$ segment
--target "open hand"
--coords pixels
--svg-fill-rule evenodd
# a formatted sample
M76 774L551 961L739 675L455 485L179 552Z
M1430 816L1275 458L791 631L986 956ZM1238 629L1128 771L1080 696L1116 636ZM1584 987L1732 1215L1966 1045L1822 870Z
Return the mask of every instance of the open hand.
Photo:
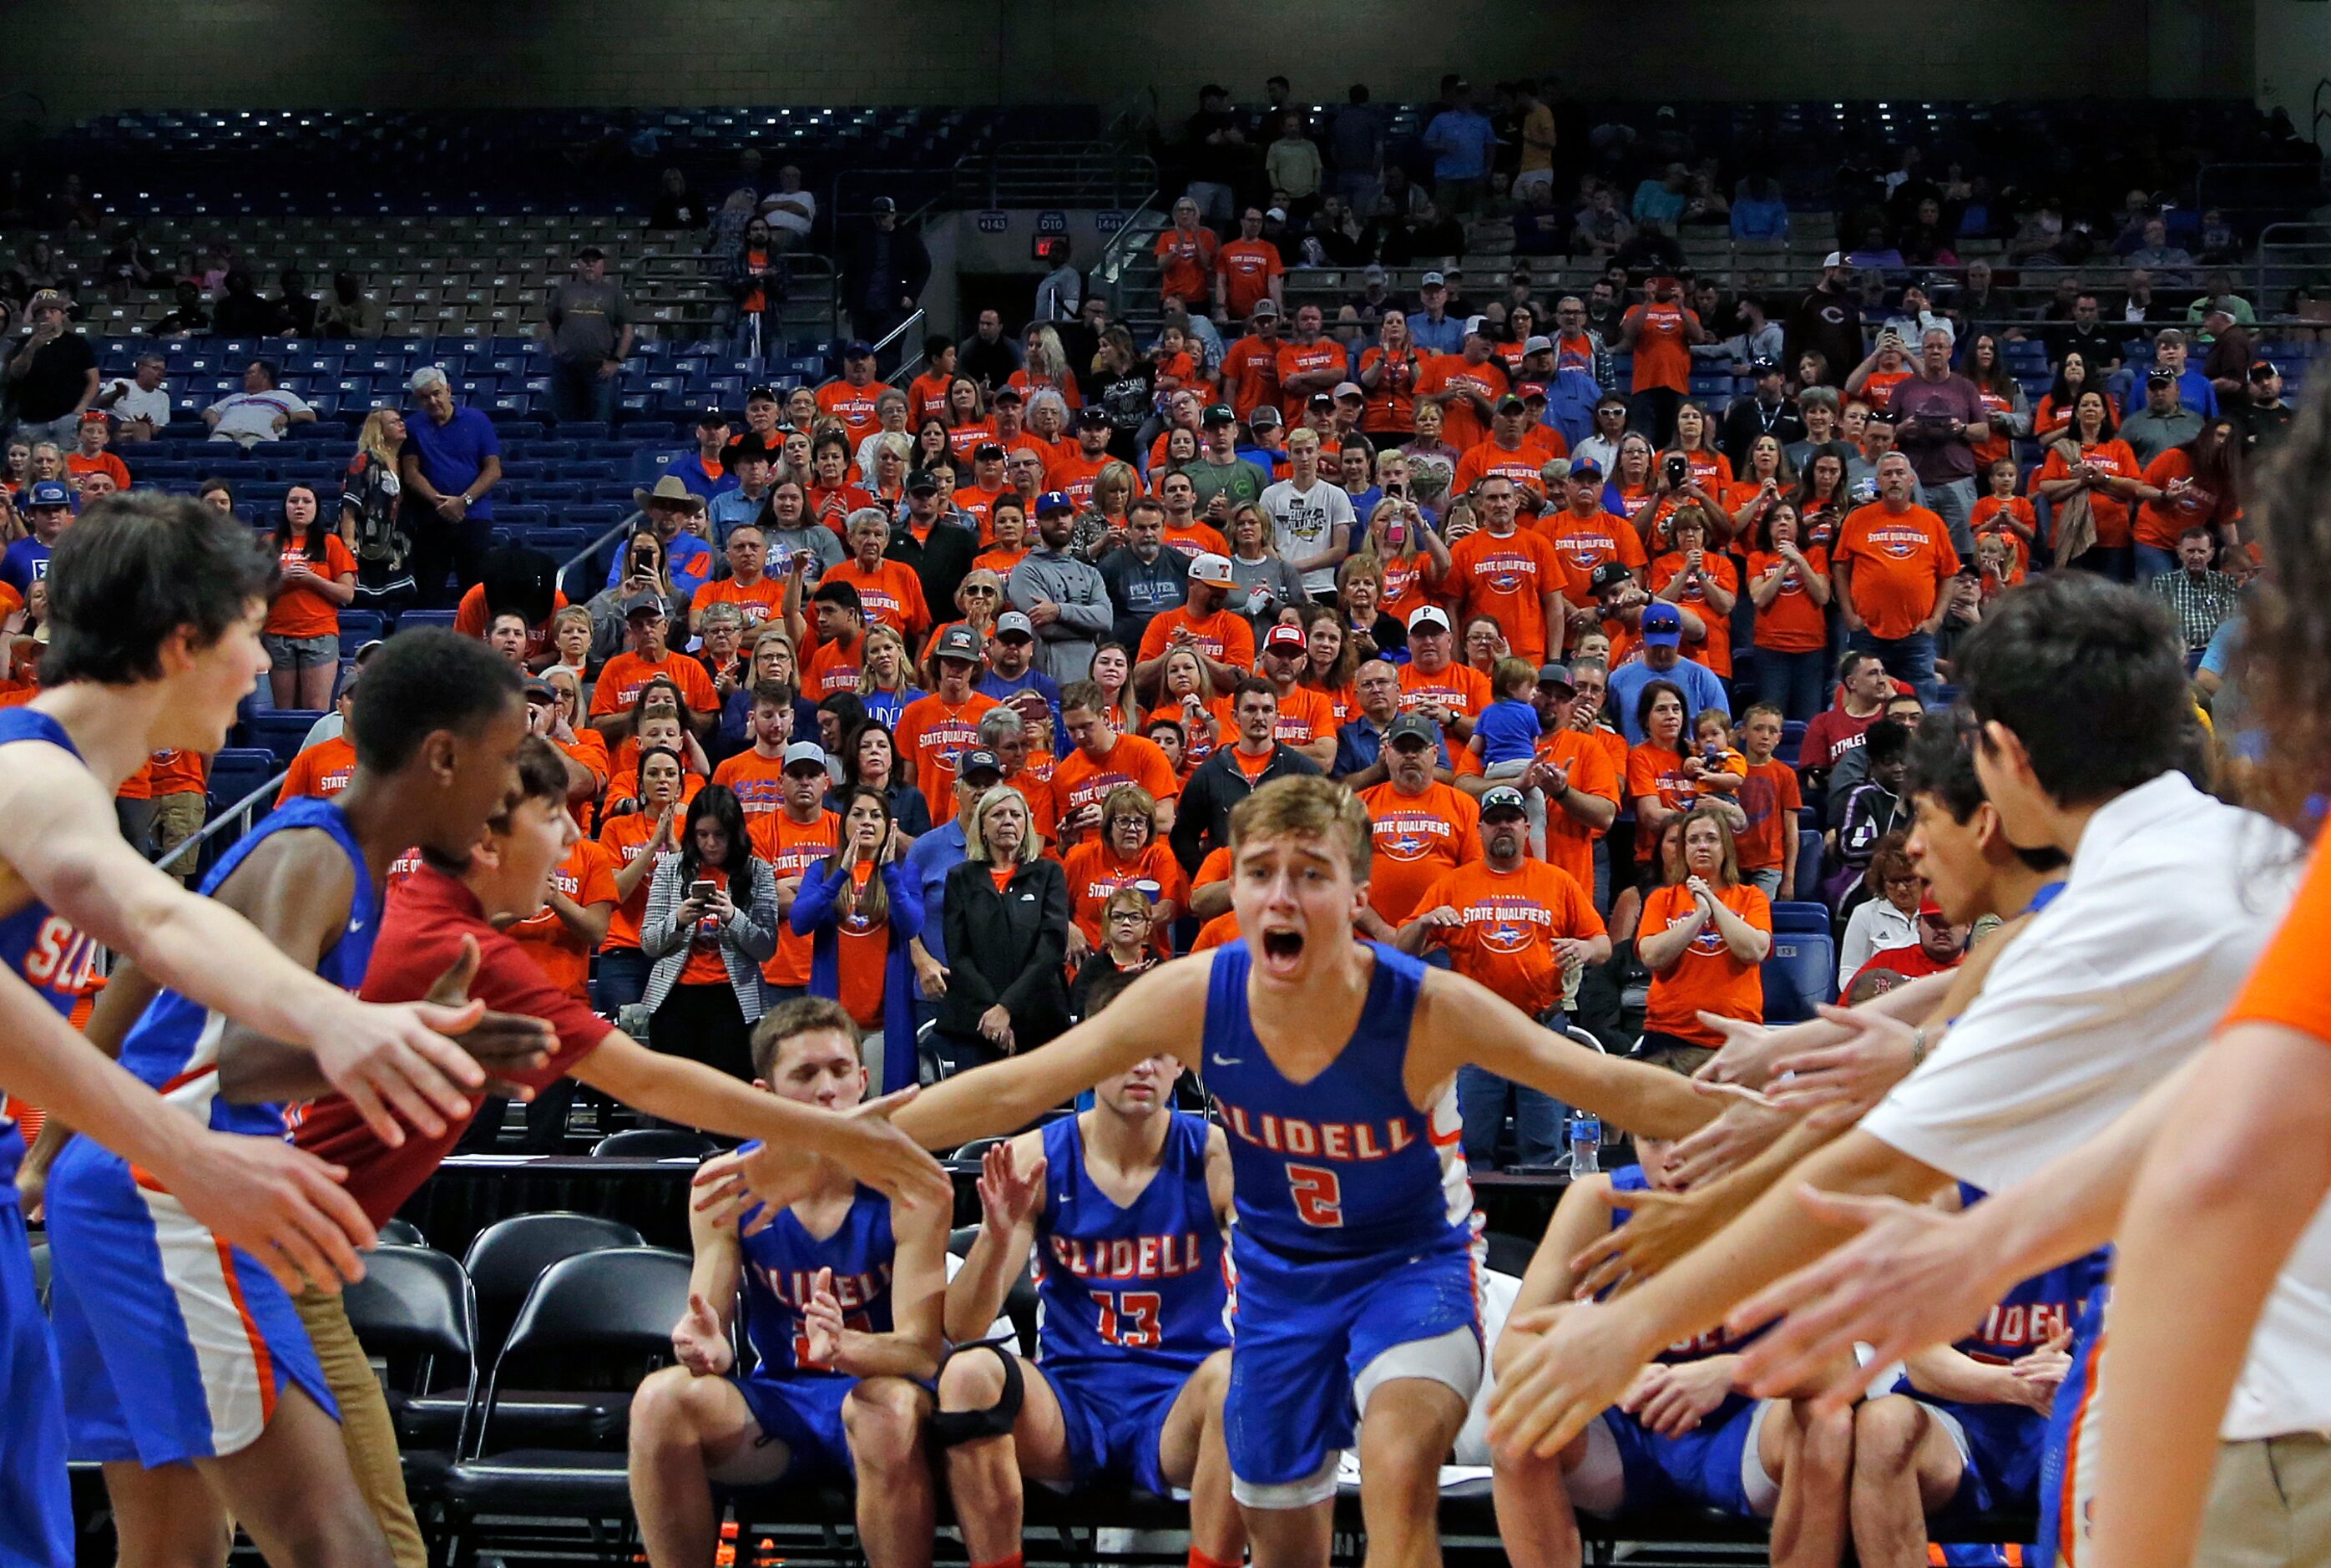
M677 1362L696 1377L724 1376L735 1362L733 1346L709 1302L701 1294L691 1290L688 1311L672 1331L671 1337Z
M1024 1171L1020 1168L1010 1139L990 1146L984 1155L976 1188L982 1205L983 1225L1002 1233L1011 1231L1032 1213L1044 1191L1048 1163L1040 1154Z

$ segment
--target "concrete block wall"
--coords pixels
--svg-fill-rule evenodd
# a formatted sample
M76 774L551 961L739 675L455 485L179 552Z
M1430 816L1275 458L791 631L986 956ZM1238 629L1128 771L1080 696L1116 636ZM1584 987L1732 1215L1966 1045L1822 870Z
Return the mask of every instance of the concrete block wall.
M1837 5L1834 0L1679 0L1635 10L1587 0L1202 0L1145 5L1062 0L74 0L68 7L6 0L0 89L39 94L52 123L123 108L576 106L728 103L1021 103L1063 100L1113 103L1153 85L1170 116L1185 114L1199 82L1215 79L1254 99L1265 76L1283 70L1305 100L1339 100L1349 82L1367 81L1381 98L1426 96L1446 69L1482 80L1518 71L1554 71L1575 96L1665 99L2117 97L2250 94L2265 64L2252 56L2253 25L2311 34L2282 14L2324 11L2290 0L1965 0L1955 5Z

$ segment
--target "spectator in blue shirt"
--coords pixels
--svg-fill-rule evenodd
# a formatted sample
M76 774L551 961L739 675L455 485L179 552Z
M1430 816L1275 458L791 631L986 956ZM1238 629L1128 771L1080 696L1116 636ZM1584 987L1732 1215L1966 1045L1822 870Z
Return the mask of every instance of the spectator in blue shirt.
M61 480L42 480L26 486L21 507L33 533L9 546L0 562L0 582L14 589L20 598L28 598L31 582L46 576L53 543L74 517L70 489Z
M1732 209L1730 225L1735 240L1784 241L1789 233L1788 210L1774 182L1767 176L1755 176L1746 180Z
M2215 388L2203 371L2188 366L2189 341L2182 330L2174 327L2162 329L2154 339L2155 368L2170 370L2176 377L2179 404L2206 419L2214 417L2220 413ZM2124 416L2136 414L2146 403L2146 382L2144 376L2132 375L2124 396Z
M1641 622L1643 658L1610 670L1604 711L1616 716L1631 746L1642 744L1646 736L1636 712L1641 688L1653 679L1665 679L1679 686L1686 696L1686 711L1696 715L1712 708L1730 715L1729 697L1723 682L1707 665L1680 657L1681 619L1676 605L1655 600L1642 609Z
M1471 89L1464 78L1452 76L1444 80L1442 95L1446 105L1426 126L1421 138L1422 146L1434 155L1435 199L1444 213L1458 214L1471 213L1485 195L1497 137L1490 121L1472 107Z
M672 454L665 471L679 477L690 491L709 502L712 499L737 488L738 480L722 459L729 440L728 417L718 409L709 409L700 415L696 427L696 446Z
M687 527L690 518L705 511L704 499L690 491L680 476L668 472L658 480L653 490L634 489L634 499L662 547L671 585L682 599L689 599L711 575L715 558L709 543ZM625 568L627 556L620 551L611 565L605 586L615 587Z
M975 691L1002 702L1031 690L1042 698L1049 710L1054 736L1064 736L1060 709L1061 688L1052 677L1033 666L1035 641L1033 624L1026 614L1013 609L998 615L987 646L987 667L975 684Z
M989 723L982 721L980 746L964 752L953 790L956 812L948 821L915 838L905 857L907 879L920 890L927 916L922 931L909 943L909 955L917 976L915 1004L918 1024L937 1019L946 988L947 957L943 936L943 921L931 917L943 913L945 887L950 872L967 860L967 830L977 801L1003 778L1000 762L989 743ZM1019 724L1016 715L1004 714L1002 719L1016 738Z
M1463 320L1449 313L1450 295L1442 272L1430 270L1421 276L1418 309L1407 312L1405 319L1410 339L1420 353L1455 354L1461 351L1464 335Z
M480 410L456 405L444 371L433 366L416 369L408 384L418 408L405 418L405 440L398 458L408 533L414 541L411 558L420 608L443 608L480 580L483 559L490 545L493 505L490 493L503 473L498 436L488 416ZM458 587L448 588L448 572L458 575Z
M1647 177L1639 184L1632 199L1632 214L1636 223L1655 222L1664 229L1672 229L1688 203L1691 174L1682 163L1670 163L1660 178Z

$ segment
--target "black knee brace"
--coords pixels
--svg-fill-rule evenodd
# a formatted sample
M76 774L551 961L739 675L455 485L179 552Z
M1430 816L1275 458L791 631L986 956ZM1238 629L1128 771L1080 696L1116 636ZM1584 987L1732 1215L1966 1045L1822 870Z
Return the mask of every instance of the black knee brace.
M1003 1366L1004 1381L1001 1397L995 1404L985 1410L966 1411L938 1411L930 1416L929 1435L936 1447L943 1450L968 1442L1010 1435L1024 1399L1024 1377L1017 1356L999 1342L981 1342L955 1347L946 1358L983 1352L993 1354Z

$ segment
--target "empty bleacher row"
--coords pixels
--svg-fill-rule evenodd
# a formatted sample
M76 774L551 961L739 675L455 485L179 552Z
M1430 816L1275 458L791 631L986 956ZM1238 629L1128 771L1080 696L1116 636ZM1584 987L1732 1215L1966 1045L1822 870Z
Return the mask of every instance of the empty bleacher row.
M653 200L659 170L678 166L702 187L734 175L744 148L759 149L771 177L781 162L798 162L821 185L832 170L850 167L941 167L1005 138L1092 136L1098 113L1085 106L849 108L784 106L613 109L503 109L482 106L452 113L319 109L135 111L91 118L38 145L45 166L78 171L108 222L170 215L211 220L235 215L488 213L643 213Z

